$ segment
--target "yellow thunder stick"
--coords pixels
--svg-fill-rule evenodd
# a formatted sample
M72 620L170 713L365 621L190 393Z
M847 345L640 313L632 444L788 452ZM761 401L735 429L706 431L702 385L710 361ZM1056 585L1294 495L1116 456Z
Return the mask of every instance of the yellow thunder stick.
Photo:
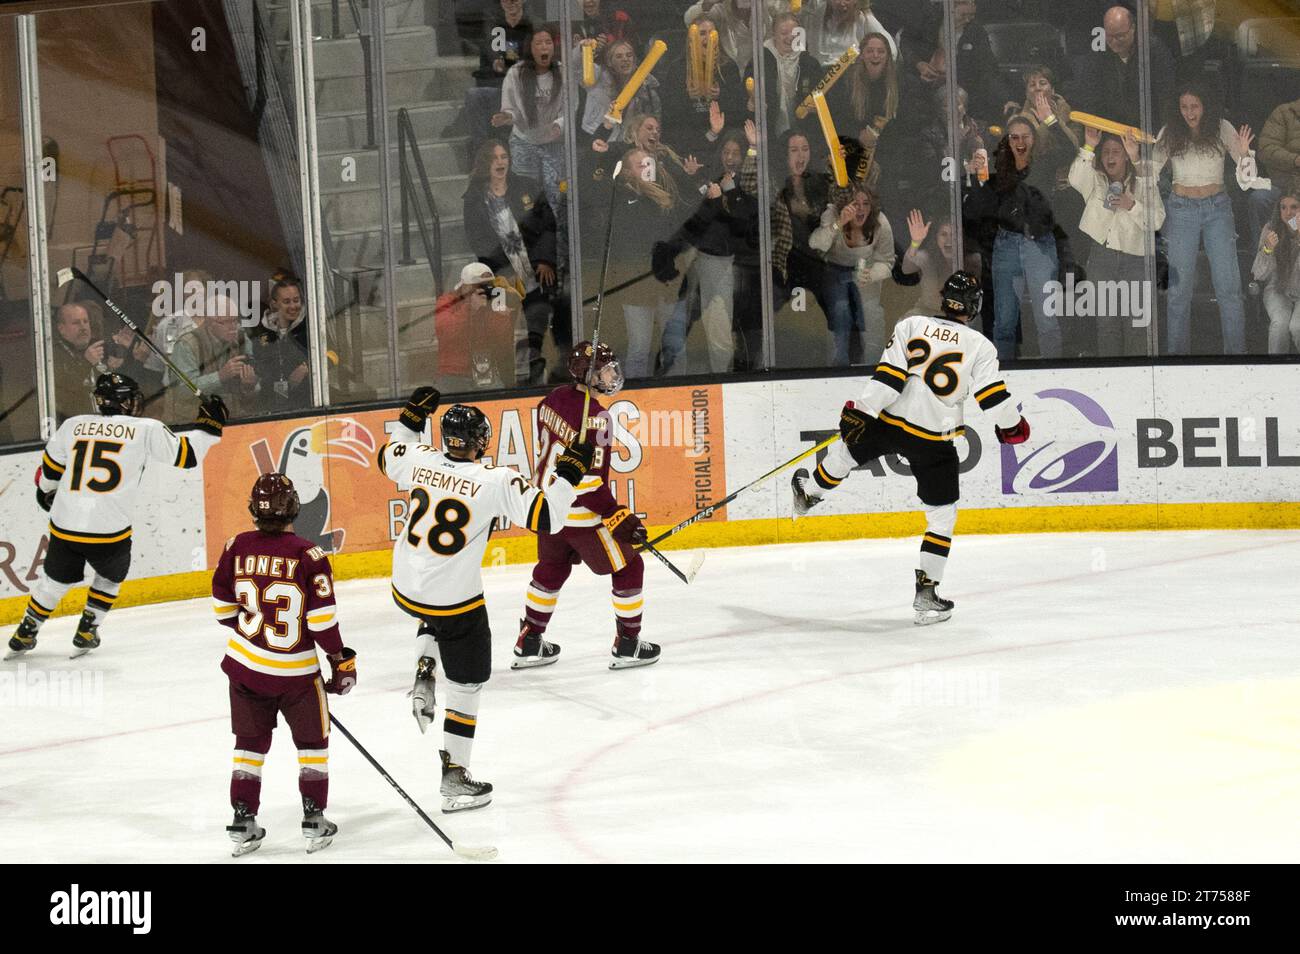
M582 83L587 88L593 88L596 82L595 73L594 54L596 41L592 40L583 40L581 44L582 66Z
M1127 131L1131 131L1136 141L1143 143L1152 143L1156 140L1139 128L1076 110L1071 112L1070 117L1071 121L1106 132L1112 133L1122 137Z
M691 24L688 31L688 66L686 79L688 96L697 97L701 95L700 90L701 86L700 79L702 65L700 43L700 32L698 24Z
M801 13L802 4L802 0L790 0L790 12L796 14Z
M829 108L821 91L814 91L811 95L819 118L823 134L829 150L836 183L838 187L846 187L849 183L846 165L844 149L839 140Z
M705 43L706 48L702 72L700 76L700 88L699 95L704 98L709 95L716 67L719 45L719 35L717 29L712 29Z
M661 40L656 40L641 63L633 74L604 117L607 122L617 124L623 122L623 112L639 90L644 81L667 50L667 44Z
M802 119L814 110L813 95L819 92L824 94L839 80L858 56L858 49L854 46L850 46L828 69L824 76L814 89L800 104L795 110L795 118Z

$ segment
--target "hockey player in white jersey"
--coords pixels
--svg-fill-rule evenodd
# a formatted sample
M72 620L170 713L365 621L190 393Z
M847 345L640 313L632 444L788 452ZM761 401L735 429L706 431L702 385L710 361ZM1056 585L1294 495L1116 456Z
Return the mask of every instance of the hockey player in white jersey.
M942 290L943 317L911 316L899 321L860 400L846 403L840 420L841 441L833 444L812 475L801 467L792 477L795 516L804 515L846 478L852 469L892 452L908 460L928 522L920 549L920 567L915 570L914 623L924 625L950 619L954 603L937 595L951 545L959 497L958 456L952 441L964 432L962 404L972 394L980 408L992 417L999 442L1021 444L1031 433L1000 375L996 350L990 341L966 323L981 312L982 292L977 278L961 270L949 277Z
M426 418L437 406L439 394L434 388L419 388L401 413L399 426L379 453L380 467L402 489L410 492L410 511L393 553L392 596L402 610L418 619L416 679L411 693L413 713L423 734L436 717L434 682L439 658L447 683L443 736L441 793L444 813L481 807L491 802L492 785L473 780L468 770L481 690L491 671L491 636L484 596L481 566L490 533L503 519L539 534L562 530L578 485L591 466L595 447L589 443L576 444L560 455L549 483L539 488L514 469L478 463L489 445L493 429L479 409L457 403L440 418L442 449L421 442Z
M50 514L49 541L42 577L33 585L23 619L9 643L9 658L35 649L39 629L57 607L67 590L83 581L87 563L94 572L86 604L73 640L74 658L100 646L98 628L113 605L129 569L131 555L132 513L138 487L149 460L184 469L197 467L210 447L219 440L228 413L222 400L214 395L204 397L192 432L179 437L159 420L138 417L144 402L137 382L124 375L112 373L98 376L93 394L100 414L77 415L66 419L45 447L38 475L37 503Z

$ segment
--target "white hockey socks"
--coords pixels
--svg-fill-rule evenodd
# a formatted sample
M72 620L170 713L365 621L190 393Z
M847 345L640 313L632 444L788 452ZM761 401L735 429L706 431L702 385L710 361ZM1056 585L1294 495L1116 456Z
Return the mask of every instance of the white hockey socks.
M920 548L920 568L930 580L937 582L941 581L951 546L951 540L957 517L957 505L953 503L937 507L926 507L927 529L923 536Z
M444 728L444 746L453 764L468 767L477 723L477 715L482 684L464 684L445 681L446 697Z

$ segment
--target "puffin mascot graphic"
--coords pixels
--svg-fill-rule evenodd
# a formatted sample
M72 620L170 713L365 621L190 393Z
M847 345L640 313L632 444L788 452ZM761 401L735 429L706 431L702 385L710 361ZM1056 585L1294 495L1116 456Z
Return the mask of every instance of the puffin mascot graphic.
M266 441L262 439L250 448L260 472L278 471L289 477L297 490L301 503L300 511L294 522L294 533L313 542L329 553L341 552L346 529L330 527L331 505L325 478L325 461L329 459L348 461L364 468L369 466L375 452L374 440L368 429L351 418L328 418L310 425L297 428L289 434L276 461L272 457Z

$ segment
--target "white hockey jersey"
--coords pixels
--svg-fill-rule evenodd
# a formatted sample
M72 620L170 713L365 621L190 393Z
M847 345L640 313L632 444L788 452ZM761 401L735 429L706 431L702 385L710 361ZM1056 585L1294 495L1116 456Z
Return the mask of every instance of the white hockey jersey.
M413 614L423 616L451 616L469 612L484 605L481 564L496 519L505 519L535 532L559 532L577 492L566 480L555 478L542 491L514 469L453 459L434 447L420 442L420 435L400 425L379 453L380 467L401 489L410 492L410 511L394 546L392 580L394 601Z
M950 440L964 433L963 402L971 395L998 427L1009 428L1016 425L1021 417L1001 377L995 346L979 332L966 324L945 318L914 315L898 321L858 406L866 412L917 437L932 440Z
M78 415L66 419L46 445L41 464L40 488L45 491L59 488L50 512L50 534L67 540L82 543L112 543L130 537L134 499L148 461L154 461L184 469L195 468L218 438L200 430L177 436L161 420L123 415Z

